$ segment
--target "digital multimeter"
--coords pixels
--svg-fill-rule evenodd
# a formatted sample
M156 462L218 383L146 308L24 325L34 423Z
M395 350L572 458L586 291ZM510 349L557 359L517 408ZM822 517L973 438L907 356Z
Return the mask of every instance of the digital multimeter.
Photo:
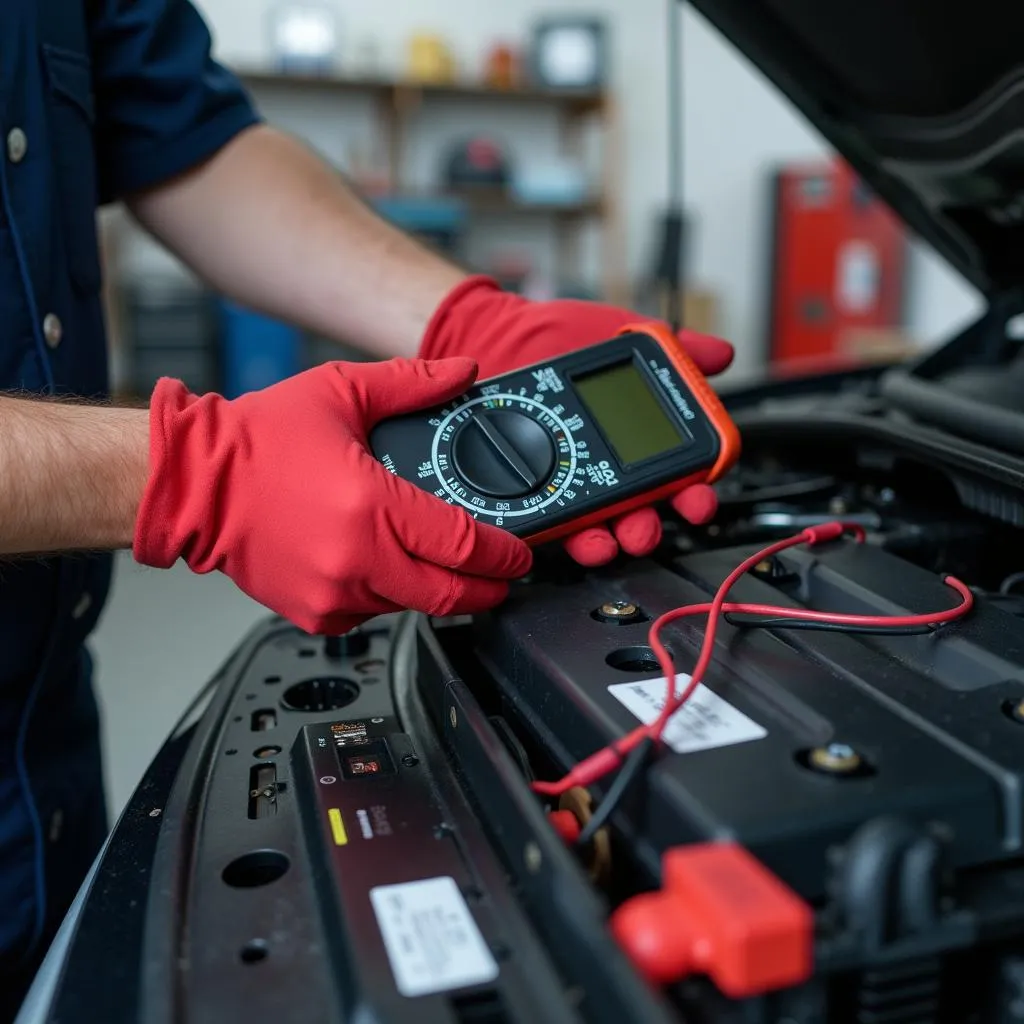
M739 433L712 388L674 335L659 325L628 326L614 339L479 383L442 408L382 421L370 432L372 454L390 471L451 504L462 506L478 520L501 527L535 544L554 539L674 494L689 483L716 481L735 463L740 451Z

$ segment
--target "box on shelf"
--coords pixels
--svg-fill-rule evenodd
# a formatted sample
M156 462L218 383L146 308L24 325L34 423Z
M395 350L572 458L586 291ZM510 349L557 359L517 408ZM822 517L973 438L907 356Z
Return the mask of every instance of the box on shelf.
M517 201L527 205L571 206L584 204L590 196L592 191L584 169L575 161L562 158L554 158L543 160L536 158L524 164L517 165L512 177L511 194Z

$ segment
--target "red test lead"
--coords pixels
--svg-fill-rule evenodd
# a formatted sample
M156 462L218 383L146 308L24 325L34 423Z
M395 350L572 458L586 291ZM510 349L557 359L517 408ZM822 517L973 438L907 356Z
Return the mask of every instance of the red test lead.
M834 541L849 533L859 543L866 539L860 526L831 522L809 528L794 536L771 544L747 558L730 573L720 586L711 602L677 608L662 615L651 624L648 638L667 683L665 704L655 722L635 729L622 738L584 759L558 782L532 782L534 792L546 796L558 796L576 786L588 787L619 767L626 756L646 739L659 740L672 716L682 707L703 679L712 659L719 622L724 614L752 615L802 624L813 623L853 630L931 628L958 620L973 608L973 594L963 582L947 575L943 582L959 595L960 603L946 610L911 615L889 616L845 614L769 605L726 602L726 598L738 580L757 565L785 550L805 544L812 545ZM660 630L674 620L701 614L709 616L697 661L688 683L678 695L675 691L676 670L670 654L660 639ZM779 621L772 624L783 627L787 622Z

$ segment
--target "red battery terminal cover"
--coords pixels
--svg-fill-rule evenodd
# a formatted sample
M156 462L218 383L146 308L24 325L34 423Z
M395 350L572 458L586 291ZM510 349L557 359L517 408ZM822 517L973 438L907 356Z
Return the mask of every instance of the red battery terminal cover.
M731 843L712 843L673 848L662 855L663 883L661 891L639 895L622 904L611 917L612 934L642 975L655 985L676 983L691 975L707 975L724 995L734 999L748 998L805 982L813 972L814 915L811 908L742 847Z

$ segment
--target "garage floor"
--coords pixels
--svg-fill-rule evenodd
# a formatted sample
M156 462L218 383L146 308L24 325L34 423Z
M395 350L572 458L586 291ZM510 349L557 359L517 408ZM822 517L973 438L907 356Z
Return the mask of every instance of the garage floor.
M254 624L269 613L239 592L223 575L197 576L179 567L166 572L138 567L127 554L119 556L113 592L92 644L96 659L96 684L105 717L106 772L112 818L120 812L152 758L185 707Z

